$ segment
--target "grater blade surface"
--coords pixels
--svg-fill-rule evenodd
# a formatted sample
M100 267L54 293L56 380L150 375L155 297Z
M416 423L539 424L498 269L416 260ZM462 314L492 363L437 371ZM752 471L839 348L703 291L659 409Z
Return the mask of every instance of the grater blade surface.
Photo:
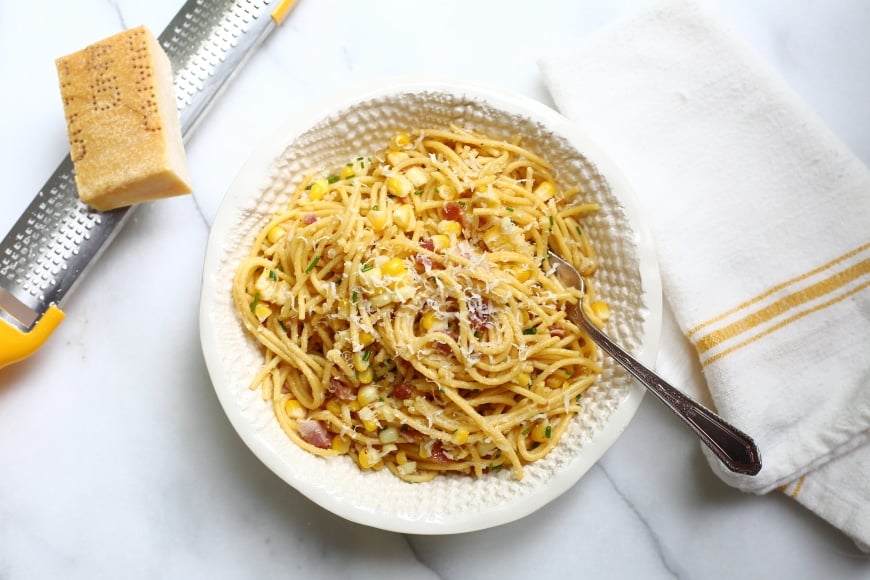
M73 163L68 155L60 164L0 244L0 323L5 322L24 332L29 332L52 305L60 306L65 298L132 214L135 206L99 213L80 201L75 183ZM171 61L183 137L187 140L211 104L246 59L276 25L268 9L273 0L188 0L157 39Z

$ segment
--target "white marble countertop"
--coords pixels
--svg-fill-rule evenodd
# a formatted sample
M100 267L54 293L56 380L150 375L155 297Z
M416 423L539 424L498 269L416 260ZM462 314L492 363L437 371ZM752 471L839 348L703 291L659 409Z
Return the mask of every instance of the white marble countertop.
M539 0L535 2L444 0L437 2L302 0L288 22L263 45L221 98L187 147L197 195L142 206L65 304L66 320L42 350L26 361L0 370L0 578L188 578L320 577L387 578L868 578L870 560L845 536L782 494L748 496L726 486L711 473L695 439L655 400L647 396L631 426L604 457L574 488L535 514L503 527L455 536L402 536L349 523L312 504L268 471L241 443L216 401L200 351L197 320L201 267L209 223L224 192L251 149L289 114L348 84L394 75L450 75L520 92L551 104L537 69L538 57L652 3L644 0L610 2ZM0 76L3 80L0 141L0 233L5 234L68 150L53 59L127 27L145 24L158 34L181 6L180 0L50 0L0 3ZM712 6L775 68L866 164L870 162L870 5L860 0L800 2L718 0ZM677 384L699 372L673 323L667 316L658 369ZM484 66L465 56L464 46L484 41L502 56Z

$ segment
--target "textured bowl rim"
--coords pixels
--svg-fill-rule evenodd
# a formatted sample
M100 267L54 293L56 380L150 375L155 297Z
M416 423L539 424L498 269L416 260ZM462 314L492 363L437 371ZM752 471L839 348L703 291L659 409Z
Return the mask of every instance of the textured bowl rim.
M436 92L460 93L468 97L481 100L496 109L511 112L536 121L563 137L594 164L606 179L612 193L621 203L624 214L633 232L646 315L643 321L640 351L634 355L647 366L654 365L659 343L662 319L661 281L652 237L626 179L601 150L568 119L548 106L527 96L471 82L440 78L401 78L371 82L339 92L292 116L255 148L226 192L210 230L204 263L199 318L200 341L207 368L220 404L237 433L248 447L269 469L302 494L325 509L350 521L393 532L433 535L469 532L512 522L534 512L559 496L579 481L624 432L641 403L646 389L632 380L627 396L607 419L605 425L568 466L556 472L546 485L505 505L490 510L445 517L410 519L399 514L369 510L334 495L320 483L307 478L264 443L233 397L218 346L218 330L209 314L211 298L219 292L212 273L218 268L222 255L222 241L232 226L251 188L242 186L261 182L269 167L289 143L335 111L348 109L356 104L399 93Z

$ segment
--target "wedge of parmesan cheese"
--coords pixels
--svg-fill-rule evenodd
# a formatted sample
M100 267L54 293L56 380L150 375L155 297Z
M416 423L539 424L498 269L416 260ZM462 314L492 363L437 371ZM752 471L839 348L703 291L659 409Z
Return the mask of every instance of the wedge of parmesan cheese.
M142 202L189 193L192 189L182 138L170 61L150 31L143 26L124 31L67 56L59 58L56 62L78 192L82 201L101 212Z

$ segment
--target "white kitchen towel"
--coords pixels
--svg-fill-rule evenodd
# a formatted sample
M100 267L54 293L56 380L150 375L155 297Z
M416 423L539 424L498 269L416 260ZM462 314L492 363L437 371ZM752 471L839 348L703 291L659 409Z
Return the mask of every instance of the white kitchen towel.
M607 151L632 184L656 239L665 293L680 326L697 351L712 399L719 414L754 437L759 447L764 467L756 477L731 474L708 452L710 465L725 482L747 492L764 493L779 488L854 538L864 549L870 542L870 172L799 99L773 71L769 70L704 6L692 0L679 0L605 29L580 44L540 60L541 72L558 108Z

